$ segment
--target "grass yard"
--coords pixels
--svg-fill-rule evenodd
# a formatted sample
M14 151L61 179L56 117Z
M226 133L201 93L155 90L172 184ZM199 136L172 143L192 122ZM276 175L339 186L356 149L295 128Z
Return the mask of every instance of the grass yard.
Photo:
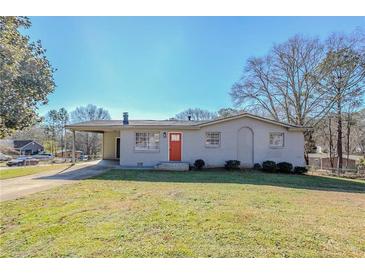
M1 203L0 257L365 257L365 183L361 181L309 176L266 174L258 172L230 172L224 171L172 172L125 170L113 170L95 178L39 193L18 200Z
M70 164L52 164L54 165L35 166L15 167L4 169L0 169L0 180L13 178L23 176L30 175L42 172L58 169L65 168L70 166Z

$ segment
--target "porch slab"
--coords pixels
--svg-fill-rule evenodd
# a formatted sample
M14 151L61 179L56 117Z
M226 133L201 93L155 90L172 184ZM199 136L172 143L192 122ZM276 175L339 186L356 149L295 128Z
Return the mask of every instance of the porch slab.
M113 167L119 167L120 165L120 161L118 160L108 160L104 159L100 161L99 164L100 166Z

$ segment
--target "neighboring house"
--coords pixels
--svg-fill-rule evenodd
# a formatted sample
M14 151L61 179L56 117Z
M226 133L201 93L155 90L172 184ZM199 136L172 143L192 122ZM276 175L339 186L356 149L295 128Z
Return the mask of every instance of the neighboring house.
M305 128L276 121L247 113L243 113L238 115L206 121L178 120L128 120L128 113L124 113L124 120L105 120L91 121L68 125L67 128L76 131L97 132L103 134L103 159L119 160L121 166L128 167L155 166L162 162L186 162L192 164L198 159L203 159L208 167L219 167L224 165L226 160L240 160L242 167L252 167L254 163L261 163L266 160L272 160L277 162L286 161L291 163L295 166L301 166L305 165L304 156L304 137L303 132Z
M330 158L328 153L310 153L309 155L308 153L309 162L309 166L310 166L322 169L331 169L331 163ZM365 156L353 155L349 155L349 159L347 162L347 155L343 153L343 168L352 169L356 169L358 164L360 163L360 159L364 157ZM338 159L336 155L335 157L333 157L334 168L336 168Z
M30 155L37 154L44 151L44 147L40 144L33 140L14 140L13 142L14 148L17 152L18 150L21 155Z
M72 158L72 150L66 150L64 151L60 150L62 151L57 151L55 156L58 157L68 158ZM83 152L83 151L78 150L76 151L75 152L75 156L78 160L79 159L84 155Z

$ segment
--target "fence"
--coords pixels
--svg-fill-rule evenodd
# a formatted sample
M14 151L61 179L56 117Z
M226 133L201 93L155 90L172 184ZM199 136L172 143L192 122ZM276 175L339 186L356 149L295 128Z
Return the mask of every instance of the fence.
M363 166L356 166L358 167L352 169L346 168L340 168L342 169L336 168L322 168L315 166L307 166L309 173L314 175L315 174L330 175L343 177L348 178L360 178L365 179L365 167Z

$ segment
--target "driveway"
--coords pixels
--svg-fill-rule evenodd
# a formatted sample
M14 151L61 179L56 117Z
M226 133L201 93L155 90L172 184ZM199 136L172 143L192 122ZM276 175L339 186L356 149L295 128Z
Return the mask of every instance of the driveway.
M12 200L18 198L31 194L53 188L58 186L75 183L79 180L95 176L108 170L110 166L101 165L96 162L92 162L90 163L78 164L74 166L58 170L54 170L36 174L9 179L2 180L0 183L0 201Z

